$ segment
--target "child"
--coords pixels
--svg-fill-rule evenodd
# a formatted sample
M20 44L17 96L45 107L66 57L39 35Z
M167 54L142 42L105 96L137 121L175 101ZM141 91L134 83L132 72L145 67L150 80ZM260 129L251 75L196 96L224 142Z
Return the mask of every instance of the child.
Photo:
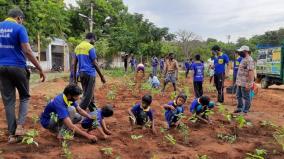
M157 77L158 76L153 76L152 72L151 74L150 72L149 79L150 80L148 80L150 84L152 87L153 88L159 88L160 84L160 82Z
M94 118L91 116L85 111L79 107L76 101L79 99L82 92L81 88L74 84L69 84L64 90L63 94L60 94L48 103L40 117L40 122L43 127L53 132L59 133L57 138L62 138L62 132L65 130L72 130L76 133L85 137L93 142L96 142L97 140L96 136L92 135L89 134L84 131L83 131L78 127L75 124L81 121L82 118L81 115L88 118Z
M140 62L137 66L136 71L135 78L134 80L136 84L135 87L135 91L139 91L137 92L140 93L141 86L145 75L145 68L143 64L141 63Z
M132 131L134 125L139 125L144 127L146 123L147 123L150 119L151 123L152 132L155 133L155 129L153 116L153 112L150 106L152 102L152 96L150 95L144 95L142 98L142 103L139 103L135 105L131 108L128 109L128 112L130 116L130 122Z
M201 61L201 59L200 55L196 54L198 55L195 55L195 59L196 61L192 64L193 76L193 81L195 96L197 98L203 95L203 88L204 72L204 65Z
M105 139L107 139L109 134L110 135L111 135L111 131L107 128L104 118L107 117L111 117L113 114L113 108L111 105L107 105L102 108L89 113L89 115L93 117L93 119L87 118L83 119L81 125L84 129L88 129L88 133L89 132L95 129L98 129L100 133L103 137Z
M184 108L183 106L186 101L187 97L187 96L183 94L179 94L174 101L170 101L169 103L164 105L165 113L165 118L167 122L168 128L176 127L178 126L180 121L178 120L180 119L179 116L180 114L184 113Z
M208 124L208 123L210 124L211 123L208 117L209 116L206 116L205 112L207 111L205 110L212 109L214 106L214 102L211 102L209 97L207 96L202 96L199 98L197 98L193 100L191 105L190 108L190 112L194 114L195 113L197 118L200 120L201 120Z

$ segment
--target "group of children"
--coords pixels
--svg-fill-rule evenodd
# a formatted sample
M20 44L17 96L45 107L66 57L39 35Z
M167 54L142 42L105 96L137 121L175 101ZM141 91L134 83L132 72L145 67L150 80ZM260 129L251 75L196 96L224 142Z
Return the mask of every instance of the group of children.
M112 105L106 105L101 108L97 108L90 112L88 112L81 108L77 103L79 99L82 92L81 88L75 84L70 84L64 89L63 93L58 95L47 104L40 118L40 122L43 127L54 133L58 133L57 138L59 139L63 138L65 131L71 131L84 137L88 139L92 142L96 142L98 140L96 136L92 134L92 130L97 130L101 134L101 138L106 139L113 133L107 128L106 123L104 119L113 115L114 111ZM128 109L130 124L132 129L136 126L140 126L144 128L148 125L153 130L151 131L156 134L154 121L155 117L154 111L151 107L152 100L153 100L151 95L144 95L141 101L136 104ZM163 106L165 119L168 128L178 127L180 122L180 115L185 112L184 105L188 97L184 94L179 94L174 100L169 102ZM212 109L214 107L214 103L210 101L210 98L206 96L202 96L193 100L191 105L189 108L190 112L197 115L200 120L210 123L207 117L201 114L208 109ZM83 127L86 131L82 130ZM82 126L78 126L79 123Z

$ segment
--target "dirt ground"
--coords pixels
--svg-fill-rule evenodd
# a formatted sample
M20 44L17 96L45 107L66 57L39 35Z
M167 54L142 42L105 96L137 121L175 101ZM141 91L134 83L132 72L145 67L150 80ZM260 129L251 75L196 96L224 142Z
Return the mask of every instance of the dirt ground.
M197 124L186 122L189 127L189 138L188 143L184 142L183 137L180 132L176 129L165 132L160 131L164 124L164 118L162 105L170 101L170 93L172 90L172 86L168 85L165 98L159 93L154 95L152 106L154 110L157 135L152 134L150 130L135 129L134 131L129 131L128 116L126 110L135 103L140 101L142 95L149 92L149 90L144 90L138 91L138 88L131 86L131 79L126 77L114 78L108 77L106 85L102 86L99 80L97 80L96 100L99 106L109 103L114 105L115 112L114 116L106 120L108 127L113 133L112 137L107 140L99 140L97 144L92 144L82 137L77 137L71 142L70 147L74 158L79 159L99 159L104 158L137 159L165 159L195 159L197 155L206 155L211 159L244 159L247 153L252 153L256 148L268 150L266 158L277 159L284 159L284 154L280 145L278 145L272 137L273 129L260 126L259 122L263 120L268 120L278 125L284 125L284 89L281 87L274 87L264 90L259 88L259 94L254 98L250 113L245 117L248 121L252 122L253 126L243 128L238 130L236 142L232 144L224 142L217 138L217 135L221 133L231 134L235 132L234 124L227 122L221 114L215 108L215 114L211 117L213 121L213 125ZM38 123L35 127L32 123L32 116L41 114L48 100L61 92L68 83L66 79L55 79L55 80L35 85L31 87L31 92L32 96L30 104L28 118L26 124L26 129L36 128L39 132L39 136L35 140L39 143L38 147L31 145L25 145L20 143L11 145L7 144L7 133L4 107L1 100L0 107L0 158L64 158L61 143L57 140L55 135L42 128ZM190 116L188 107L193 98L192 89L192 79L180 79L178 89L188 89L190 94L185 106L186 116ZM236 104L235 97L225 93L225 107L231 111L235 110ZM216 100L216 93L209 89L208 79L204 85L205 94ZM177 140L175 145L168 142L164 136L169 133ZM108 90L113 90L117 93L114 100L107 99ZM112 148L112 155L106 155L100 150L103 148ZM130 135L143 135L142 139L133 140ZM228 79L224 85L228 86L232 83Z

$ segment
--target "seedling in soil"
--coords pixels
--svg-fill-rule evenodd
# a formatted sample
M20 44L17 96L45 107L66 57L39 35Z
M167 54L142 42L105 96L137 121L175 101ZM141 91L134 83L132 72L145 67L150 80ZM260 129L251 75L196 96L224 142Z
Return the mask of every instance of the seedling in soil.
M236 117L236 121L238 124L238 128L241 128L239 129L243 128L243 127L247 122L244 117L243 115L240 115Z
M35 126L39 120L39 117L37 115L33 114L32 119L34 126L35 128Z
M213 114L214 116L214 111L209 109L207 109L206 111L205 109L204 115L208 117L212 116Z
M192 123L196 123L198 119L196 116L196 114L193 114L188 120L192 122Z
M152 88L150 84L148 83L143 83L142 88L142 90L151 90Z
M247 157L244 159L265 159L265 157L267 153L267 151L263 149L256 149L254 154L248 153L247 152Z
M273 133L273 136L274 138L277 142L279 144L282 146L282 150L284 151L284 127L281 127L277 129L276 132Z
M28 145L33 144L37 146L38 146L38 142L37 142L33 139L39 135L37 134L39 134L37 130L33 129L27 132L26 133L23 138L22 140L22 144L23 143Z
M131 135L131 137L133 140L137 140L143 137L143 135Z
M168 134L164 136L172 145L175 145L176 143L176 141L172 135Z
M62 130L61 135L62 133L63 139L62 145L64 156L68 159L72 159L73 157L72 152L70 151L68 142L73 139L74 135L74 132L66 130Z
M231 144L232 144L236 141L237 137L236 135L224 134L219 134L217 135L218 139L219 139L225 142L227 142Z
M176 98L176 93L174 92L172 92L170 96L170 99L173 100Z
M219 107L218 105L218 112L224 115L227 111L224 105L220 105Z
M112 90L110 90L107 94L107 99L110 100L114 100L116 97L116 92Z
M275 129L279 127L278 126L272 123L273 122L266 120L264 120L260 122L260 124L262 127L266 127Z
M101 151L106 155L111 156L112 154L112 150L114 150L110 147L105 147L107 148L102 148Z
M209 159L207 155L200 155L202 156L197 155L197 159Z
M166 129L162 127L160 127L160 132L163 133L167 130Z
M178 127L179 129L179 130L183 136L184 139L184 143L187 144L188 144L189 140L189 129L187 125L181 122Z

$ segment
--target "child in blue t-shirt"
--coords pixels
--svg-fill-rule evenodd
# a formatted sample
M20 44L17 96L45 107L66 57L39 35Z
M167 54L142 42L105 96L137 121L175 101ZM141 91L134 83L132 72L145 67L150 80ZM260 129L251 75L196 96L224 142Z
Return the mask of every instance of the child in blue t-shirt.
M107 117L111 117L113 114L113 108L111 105L107 105L101 108L95 110L95 111L89 113L89 115L93 117L93 119L87 118L83 119L82 123L81 121L81 125L84 129L88 129L88 132L93 131L91 130L97 129L103 137L105 139L107 139L109 134L110 135L111 135L111 131L107 128L104 118Z
M150 107L150 106L152 102L152 96L150 95L144 95L142 98L142 103L138 103L133 106L133 107L128 109L128 112L130 116L129 119L130 119L131 129L133 130L134 125L139 125L143 127L146 126L144 125L150 121L151 121L151 124L152 132L155 133L155 128L154 124L153 111Z
M177 127L179 125L180 121L180 116L183 112L184 114L184 106L183 106L186 101L187 97L185 94L179 94L174 101L171 101L163 106L165 110L165 117L168 127L168 128Z
M79 107L76 101L79 99L82 92L81 88L75 84L68 84L70 85L66 86L63 93L58 95L48 103L40 117L40 122L43 127L51 131L52 132L58 133L58 138L61 139L63 134L62 133L66 130L71 130L78 134L83 136L93 142L96 142L97 140L96 136L92 135L89 134L82 130L77 126L75 124L79 123L81 121L82 117L83 116L89 118L94 118L85 111Z
M206 116L206 111L210 109L214 108L214 102L210 101L210 98L207 96L201 96L201 97L194 99L191 104L190 108L189 108L191 113L196 115L196 117L200 120L205 122L206 123L210 123L210 121L207 115Z

